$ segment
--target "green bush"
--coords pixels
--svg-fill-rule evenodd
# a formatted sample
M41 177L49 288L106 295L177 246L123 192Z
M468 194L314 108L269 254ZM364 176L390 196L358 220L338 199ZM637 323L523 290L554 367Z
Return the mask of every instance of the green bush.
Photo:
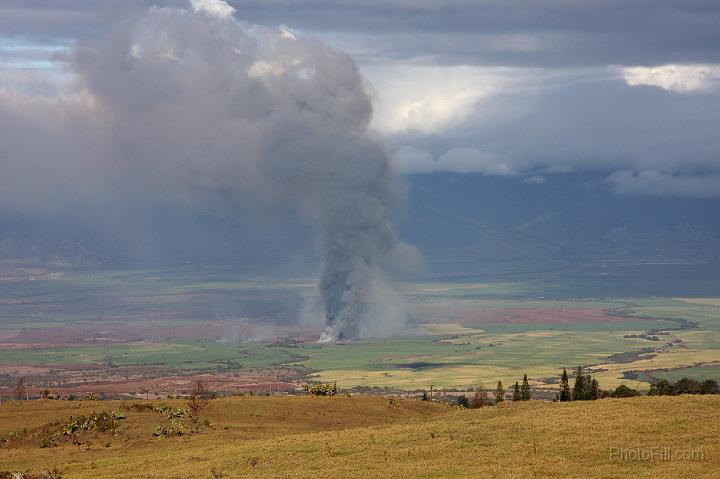
M613 398L623 398L636 397L641 395L640 392L635 389L630 388L622 383L614 390L608 395Z
M63 426L62 431L63 435L69 436L80 431L113 432L117 429L120 421L126 418L125 414L113 412L110 413L104 412L92 412L87 416L80 416L74 420L71 416L69 421Z

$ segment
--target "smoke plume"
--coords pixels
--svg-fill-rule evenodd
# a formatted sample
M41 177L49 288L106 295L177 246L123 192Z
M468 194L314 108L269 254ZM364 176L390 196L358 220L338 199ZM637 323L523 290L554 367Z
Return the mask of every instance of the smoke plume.
M5 172L0 200L48 205L60 196L82 202L110 195L118 202L148 190L179 202L197 202L213 197L230 198L260 217L291 208L316 229L323 260L319 284L328 323L323 340L383 334L372 314L377 316L384 263L407 255L408 247L399 242L390 215L397 202L398 183L386 151L367 131L373 110L362 78L352 58L314 39L299 37L286 27L271 29L248 24L234 18L234 9L221 0L192 0L187 9L153 8L118 21L99 38L78 43L65 60L71 86L59 96L0 89L0 123L14 126L0 134L4 146L0 159ZM39 174L44 175L43 187L28 195ZM40 145L29 137L42 138Z

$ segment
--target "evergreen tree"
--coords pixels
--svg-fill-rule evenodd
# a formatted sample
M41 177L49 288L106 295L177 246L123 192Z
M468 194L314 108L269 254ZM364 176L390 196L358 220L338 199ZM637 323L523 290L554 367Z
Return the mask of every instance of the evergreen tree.
M560 384L560 388L559 401L563 402L567 402L572 400L569 384L569 380L568 375L566 369L564 369L561 378Z
M520 387L518 382L516 382L514 386L512 398L512 401L518 401L522 398L521 397Z
M583 375L583 388L581 396L581 400L589 400L593 399L593 379L591 375Z
M574 387L572 393L572 400L580 400L584 399L584 394L585 390L583 371L581 366L578 367L576 374L575 382Z
M499 381L495 392L495 402L496 404L504 401L505 390L504 389L501 381Z
M526 401L531 399L530 387L528 381L527 375L525 373L523 377L523 382L521 388L521 395L520 400Z
M600 393L599 382L595 379L594 378L590 380L590 385L587 399L590 400L596 400L600 398Z

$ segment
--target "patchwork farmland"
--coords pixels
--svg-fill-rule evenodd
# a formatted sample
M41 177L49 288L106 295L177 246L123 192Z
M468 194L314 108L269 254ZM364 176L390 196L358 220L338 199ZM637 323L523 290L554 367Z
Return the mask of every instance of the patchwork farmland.
M410 321L395 337L323 344L317 342L323 319L311 311L315 292L312 280L281 281L239 277L234 273L169 270L155 271L95 272L12 277L0 292L0 395L10 396L19 377L32 395L44 389L83 394L93 391L110 396L161 396L185 390L193 377L202 376L217 390L231 392L253 391L290 391L309 381L335 382L344 389L408 392L437 388L466 391L479 387L492 387L498 380L510 385L526 374L539 395L556 391L560 371L582 365L608 389L622 384L645 390L654 379L687 377L715 380L720 363L720 309L717 298L590 298L565 295L537 296L537 285L519 283L409 283L401 288Z

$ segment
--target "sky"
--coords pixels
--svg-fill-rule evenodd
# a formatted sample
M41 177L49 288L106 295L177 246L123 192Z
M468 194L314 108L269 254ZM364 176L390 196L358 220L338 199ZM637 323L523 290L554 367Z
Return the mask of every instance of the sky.
M546 230L579 236L587 189L613 198L593 202L596 213L612 203L598 236L633 225L641 215L654 219L646 234L686 225L714 232L716 223L708 219L720 206L720 13L718 1L424 0L0 0L0 258L51 248L82 258L103 249L112 257L155 259L166 253L177 258L221 252L253 258L295 248L303 256L311 243L326 260L334 244L352 244L335 233L371 225L372 235L352 253L376 263L411 264L419 261L416 252L401 241L409 230L417 243L422 228L441 228L444 220L480 226L482 214L508 207L518 225L563 224ZM410 212L397 233L393 220L402 209ZM464 204L482 196L483 202L466 211ZM423 223L442 209L444 219ZM479 194L484 187L496 196Z
M315 37L351 55L358 64L373 99L372 129L383 139L403 174L445 171L519 176L537 182L554 173L568 171L601 171L618 194L718 197L720 193L720 26L720 5L715 1L647 1L415 0L292 0L228 1L229 5L205 0L213 8L232 8L235 18L266 26L284 25L298 35ZM120 17L157 5L187 7L185 1L149 0L1 0L0 5L0 88L50 97L70 94L72 75L66 68L64 53L79 41L92 41Z

